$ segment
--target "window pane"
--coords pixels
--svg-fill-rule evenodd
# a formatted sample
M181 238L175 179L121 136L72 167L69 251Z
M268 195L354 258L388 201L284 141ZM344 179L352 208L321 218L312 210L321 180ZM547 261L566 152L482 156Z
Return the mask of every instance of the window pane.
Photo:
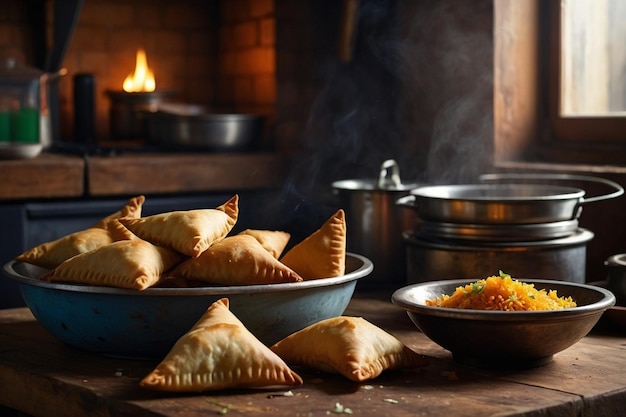
M626 116L626 0L561 0L561 93L560 108L561 116Z

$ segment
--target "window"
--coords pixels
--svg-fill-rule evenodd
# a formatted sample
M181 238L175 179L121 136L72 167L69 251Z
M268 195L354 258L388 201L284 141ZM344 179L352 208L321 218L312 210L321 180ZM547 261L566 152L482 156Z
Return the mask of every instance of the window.
M562 0L560 14L560 42L561 46L560 59L560 116L565 117L590 116L616 116L623 117L626 113L626 23L626 2L622 0Z
M496 150L495 161L523 161L607 165L626 165L626 41L626 29L621 22L626 21L626 3L622 0L495 0L494 42L495 46L494 71L494 90Z

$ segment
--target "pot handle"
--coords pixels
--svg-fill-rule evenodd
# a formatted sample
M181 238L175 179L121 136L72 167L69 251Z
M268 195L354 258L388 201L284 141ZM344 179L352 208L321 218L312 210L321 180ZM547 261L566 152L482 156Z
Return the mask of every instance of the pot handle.
M620 185L612 181L602 178L591 176L567 174L517 174L494 173L490 174L484 174L479 177L480 181L490 181L506 179L518 179L561 180L565 181L570 180L592 182L606 185L615 190L610 193L588 198L582 198L579 204L582 204L610 199L618 197L624 194L624 188Z
M405 207L413 209L415 208L415 202L416 198L415 195L406 195L396 200L396 205Z
M378 188L384 189L386 188L393 187L397 188L402 185L399 172L399 167L396 161L391 159L385 161L381 164L381 168L378 181Z

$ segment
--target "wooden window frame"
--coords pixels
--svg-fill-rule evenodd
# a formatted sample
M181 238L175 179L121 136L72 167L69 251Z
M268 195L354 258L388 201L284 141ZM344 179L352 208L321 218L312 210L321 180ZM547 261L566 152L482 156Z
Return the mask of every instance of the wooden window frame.
M494 0L494 161L496 166L513 162L607 165L626 165L626 118L612 117L594 117L564 118L559 116L559 84L560 64L559 60L560 0Z

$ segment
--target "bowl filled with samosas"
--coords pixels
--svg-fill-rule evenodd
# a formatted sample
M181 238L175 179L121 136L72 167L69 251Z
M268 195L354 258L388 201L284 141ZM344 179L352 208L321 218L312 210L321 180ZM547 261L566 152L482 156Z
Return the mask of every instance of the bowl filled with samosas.
M357 254L346 253L345 214L340 208L313 233L301 241L289 246L290 234L279 230L247 229L234 234L233 229L239 214L239 197L235 195L222 205L214 208L168 212L142 217L143 196L134 197L119 211L103 219L92 227L31 248L3 266L4 275L18 284L25 302L41 325L65 344L109 356L152 359L162 358L182 335L186 333L211 305L218 300L228 297L230 309L253 335L265 344L270 345L293 333L319 321L341 315L349 303L359 279L368 276L374 268L371 261Z

